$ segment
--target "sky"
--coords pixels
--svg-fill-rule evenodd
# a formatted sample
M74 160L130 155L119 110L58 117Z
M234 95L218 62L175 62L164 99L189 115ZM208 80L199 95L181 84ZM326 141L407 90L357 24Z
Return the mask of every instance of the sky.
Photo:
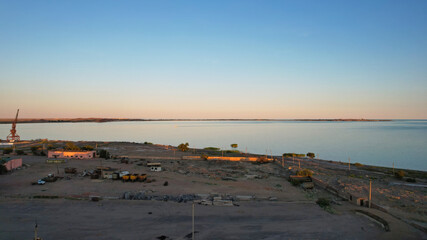
M12 1L0 0L0 118L13 118L18 107L22 118L108 117L117 118L268 118L275 119L320 118L427 119L427 0L398 1L309 1L261 0L227 1L85 1Z

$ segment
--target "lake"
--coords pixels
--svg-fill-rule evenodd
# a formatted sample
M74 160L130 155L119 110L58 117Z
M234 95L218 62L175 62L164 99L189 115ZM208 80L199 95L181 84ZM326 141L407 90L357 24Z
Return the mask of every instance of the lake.
M422 170L427 171L427 120L395 120L388 122L329 122L307 121L157 121L133 122L81 123L30 123L17 125L17 133L24 139L34 139L47 138L51 140L119 141L140 142L149 142L168 145L177 145L187 141L191 147L199 148L210 147L218 147L224 149L231 149L230 144L238 143L238 150L261 154L270 153L277 155L287 152L304 153L313 152L322 159L347 162L349 157L352 163L358 162L363 164L367 164L391 167L394 161L395 167ZM4 140L9 133L11 124L0 124L0 137Z

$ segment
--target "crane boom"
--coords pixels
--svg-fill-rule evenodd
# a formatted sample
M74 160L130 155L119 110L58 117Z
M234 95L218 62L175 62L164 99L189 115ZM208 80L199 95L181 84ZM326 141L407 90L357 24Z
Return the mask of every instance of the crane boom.
M20 136L16 134L16 126L18 118L19 110L18 108L16 115L16 116L13 122L12 123L12 127L10 131L10 133L7 137L7 141L11 142L20 141Z

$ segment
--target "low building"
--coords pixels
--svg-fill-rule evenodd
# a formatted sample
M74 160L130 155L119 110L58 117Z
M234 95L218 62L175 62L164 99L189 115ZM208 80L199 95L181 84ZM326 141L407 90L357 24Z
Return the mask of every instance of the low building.
M147 163L147 167L151 168L150 169L150 171L157 172L158 172L162 171L161 164L162 163Z
M53 151L48 151L48 158L57 158L76 159L91 159L96 157L96 151L84 151L66 150L51 150Z
M10 158L3 158L2 157L1 162L5 162L2 164L6 167L7 171L10 171L17 168L22 167L22 158L18 158L14 159Z

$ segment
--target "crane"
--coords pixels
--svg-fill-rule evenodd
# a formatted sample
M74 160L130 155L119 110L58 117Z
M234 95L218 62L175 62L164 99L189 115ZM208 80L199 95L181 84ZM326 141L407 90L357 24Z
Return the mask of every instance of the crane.
M16 125L18 117L19 111L19 110L18 108L15 119L12 123L12 130L11 128L10 133L7 137L7 141L11 142L20 141L20 136L16 134Z

